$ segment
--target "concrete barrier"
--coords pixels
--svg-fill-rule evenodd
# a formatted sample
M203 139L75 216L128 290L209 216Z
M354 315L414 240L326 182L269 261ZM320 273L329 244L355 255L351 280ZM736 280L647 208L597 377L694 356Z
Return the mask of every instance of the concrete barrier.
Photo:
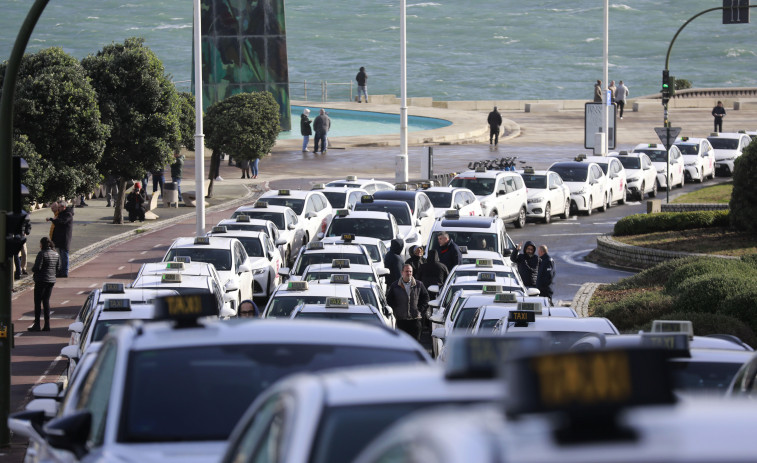
M682 258L692 256L699 256L728 259L739 259L739 257L669 251L630 245L615 240L609 235L597 236L597 247L594 252L605 262L611 263L612 265L626 268L645 269L669 260Z
M757 110L757 99L742 99L734 102L733 110Z
M557 112L561 110L561 105L557 103L526 103L525 106L525 113L550 112Z
M634 112L642 112L660 110L662 109L661 100L635 100L632 107Z
M415 97L409 98L407 100L408 107L409 106L432 107L433 103L432 97Z

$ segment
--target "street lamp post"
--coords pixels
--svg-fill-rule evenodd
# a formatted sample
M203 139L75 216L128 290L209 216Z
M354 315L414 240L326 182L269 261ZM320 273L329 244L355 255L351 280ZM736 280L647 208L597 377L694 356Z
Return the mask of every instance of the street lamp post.
M400 65L401 91L400 124L400 154L396 156L395 163L395 183L402 183L408 181L408 158L407 133L408 129L407 122L407 102L406 79L406 0L400 0L400 7L401 61Z
M195 94L195 112L196 122L195 145L195 156L196 210L196 236L204 236L205 232L205 200L204 179L205 175L204 162L204 144L203 121L202 64L201 25L201 0L194 0L194 29L193 33Z

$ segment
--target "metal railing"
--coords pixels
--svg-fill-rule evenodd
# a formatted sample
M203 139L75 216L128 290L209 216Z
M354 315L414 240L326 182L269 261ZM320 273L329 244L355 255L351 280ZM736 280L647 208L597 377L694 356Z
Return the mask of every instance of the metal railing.
M305 81L301 82L290 82L290 100L312 101L325 103L331 101L353 101L354 97L353 88L353 82L339 82L317 81L312 82Z

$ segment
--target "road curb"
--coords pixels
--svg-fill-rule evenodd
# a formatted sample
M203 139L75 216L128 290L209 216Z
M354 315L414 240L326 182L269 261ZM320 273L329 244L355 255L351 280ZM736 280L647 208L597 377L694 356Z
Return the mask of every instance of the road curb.
M603 285L603 283L591 282L587 282L580 287L573 299L571 306L576 312L579 317L588 317L588 306L593 294L599 286Z

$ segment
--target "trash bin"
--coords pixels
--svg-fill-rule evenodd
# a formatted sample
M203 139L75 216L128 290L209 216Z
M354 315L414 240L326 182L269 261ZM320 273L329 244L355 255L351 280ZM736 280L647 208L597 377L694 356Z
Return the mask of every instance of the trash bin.
M165 182L163 188L163 203L164 207L178 207L178 193L177 184L174 182Z

